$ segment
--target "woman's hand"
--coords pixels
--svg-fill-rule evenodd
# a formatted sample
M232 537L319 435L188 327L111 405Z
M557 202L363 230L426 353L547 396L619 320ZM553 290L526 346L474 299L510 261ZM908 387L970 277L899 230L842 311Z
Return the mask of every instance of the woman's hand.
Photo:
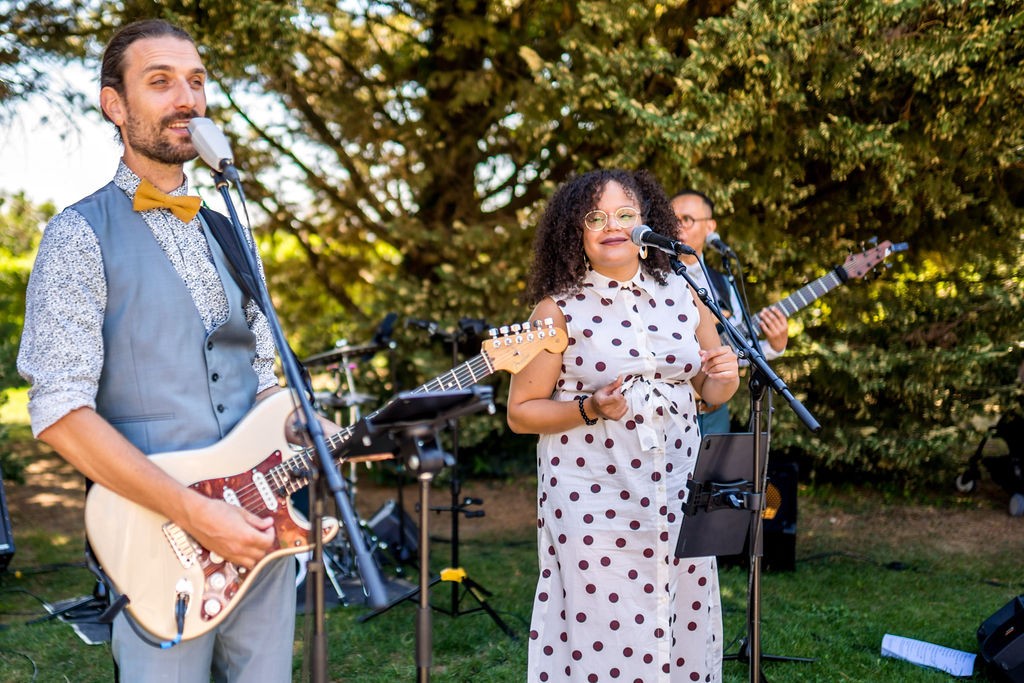
M706 350L700 349L701 370L708 379L721 380L738 379L738 358L735 352L730 346L723 345L714 349Z
M626 414L628 406L621 388L623 381L623 376L619 375L615 381L599 389L590 397L589 402L594 416L612 420L619 420Z
M738 357L731 347L723 345L713 348L700 350L701 366L701 373L703 377L695 387L703 400L710 404L718 404L727 402L735 393L739 385Z

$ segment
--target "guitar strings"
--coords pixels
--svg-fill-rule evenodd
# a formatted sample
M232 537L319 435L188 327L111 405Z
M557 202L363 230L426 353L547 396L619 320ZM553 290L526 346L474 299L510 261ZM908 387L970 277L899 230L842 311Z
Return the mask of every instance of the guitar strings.
M308 484L308 477L296 474L296 472L307 471L312 465L315 448L306 448L269 469L264 475L274 493L283 490L289 494L299 490ZM454 386L461 388L474 384L494 371L485 354L482 353L439 377L435 378L415 389L411 393L425 393L435 388L443 390L450 389ZM264 496L260 492L260 487L250 479L234 491L241 507L255 514L268 510ZM350 426L327 438L328 445L332 447L340 445L350 438L355 428ZM370 419L381 411L377 410L365 419Z

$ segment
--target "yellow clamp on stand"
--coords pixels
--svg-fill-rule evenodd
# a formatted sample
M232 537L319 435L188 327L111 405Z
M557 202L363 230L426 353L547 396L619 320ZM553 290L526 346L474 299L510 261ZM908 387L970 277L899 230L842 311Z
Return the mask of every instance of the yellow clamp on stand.
M446 568L441 571L440 575L441 581L446 581L462 583L463 579L468 575L463 568L459 567L457 568Z

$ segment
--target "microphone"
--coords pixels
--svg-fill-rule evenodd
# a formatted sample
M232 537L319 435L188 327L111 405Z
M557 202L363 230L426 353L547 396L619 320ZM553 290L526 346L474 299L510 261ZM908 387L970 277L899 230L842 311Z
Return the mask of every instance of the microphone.
M433 321L413 318L407 318L405 322L406 327L411 326L426 330L432 335L436 333L438 329L438 323Z
M233 163L233 156L227 139L213 121L207 118L195 117L190 120L187 126L192 138L193 143L204 162L217 172L223 174L231 180L238 181L238 175Z
M639 225L631 231L630 237L632 242L639 246L650 246L673 255L681 254L696 255L696 251L682 242L670 238L655 232L649 226L643 225Z
M705 241L705 245L713 248L726 257L737 258L735 252L727 245L723 242L717 233L712 232L707 235Z
M398 316L395 312L389 312L378 326L372 339L374 345L383 347L391 344L394 326Z

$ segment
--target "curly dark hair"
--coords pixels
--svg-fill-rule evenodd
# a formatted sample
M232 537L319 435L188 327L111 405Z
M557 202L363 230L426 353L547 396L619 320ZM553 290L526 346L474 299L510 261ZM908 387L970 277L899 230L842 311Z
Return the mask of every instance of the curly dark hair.
M635 201L645 222L653 231L673 239L677 239L677 220L664 190L651 173L645 170L600 169L569 178L553 194L538 225L534 240L533 257L527 293L534 304L551 295L572 293L578 291L587 272L587 266L583 243L583 218L586 213L596 208L607 184L614 181ZM663 285L670 267L668 254L655 249L649 249L648 256L641 263L642 270Z

